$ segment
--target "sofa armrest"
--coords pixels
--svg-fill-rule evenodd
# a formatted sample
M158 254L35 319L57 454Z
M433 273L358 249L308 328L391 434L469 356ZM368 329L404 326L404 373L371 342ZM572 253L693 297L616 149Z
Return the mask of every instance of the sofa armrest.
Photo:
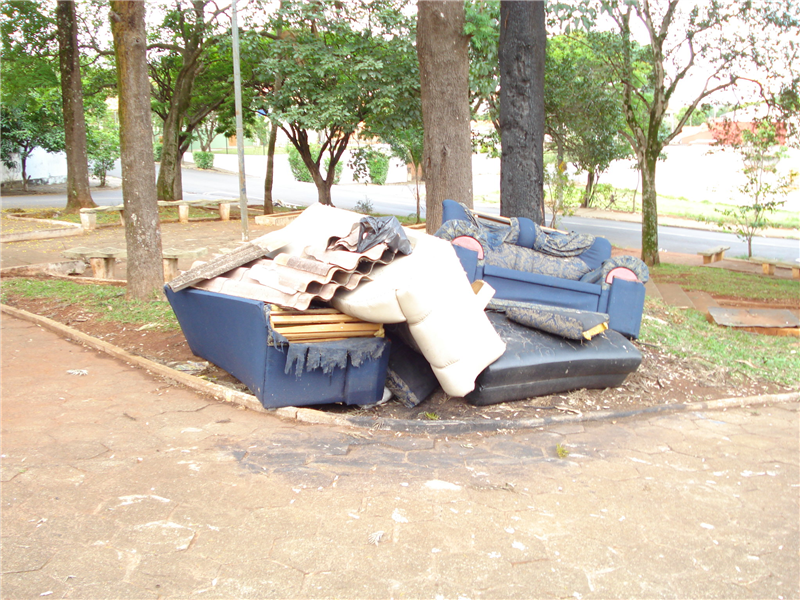
M639 335L643 311L645 292L644 284L637 281L631 281L615 278L611 283L606 312L609 316L609 328L614 330L632 339L636 339Z

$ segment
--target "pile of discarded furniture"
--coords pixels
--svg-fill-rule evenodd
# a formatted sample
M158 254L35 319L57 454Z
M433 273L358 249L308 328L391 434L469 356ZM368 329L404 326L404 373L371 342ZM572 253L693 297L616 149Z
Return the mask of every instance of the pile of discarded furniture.
M605 239L545 230L526 219L486 220L458 203L445 201L445 223L435 236L401 227L394 217L378 218L316 204L307 209L289 225L195 266L166 283L165 291L193 353L219 366L244 383L267 408L336 403L372 405L391 394L408 407L418 405L437 389L480 406L582 388L619 386L641 363L641 354L628 339L638 336L648 269L633 257L611 257L611 247Z

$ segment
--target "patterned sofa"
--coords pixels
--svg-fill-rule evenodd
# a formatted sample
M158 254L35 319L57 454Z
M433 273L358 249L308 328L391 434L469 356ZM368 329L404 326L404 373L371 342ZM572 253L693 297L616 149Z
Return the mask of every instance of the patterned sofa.
M548 232L529 220L512 218L508 224L493 223L479 218L463 205L446 199L443 204L443 224L436 236L451 242L470 281L483 280L496 290L495 298L541 304L609 314L609 328L635 339L639 334L645 295L644 285L650 276L645 264L632 256L611 257L611 244L604 238L572 233Z

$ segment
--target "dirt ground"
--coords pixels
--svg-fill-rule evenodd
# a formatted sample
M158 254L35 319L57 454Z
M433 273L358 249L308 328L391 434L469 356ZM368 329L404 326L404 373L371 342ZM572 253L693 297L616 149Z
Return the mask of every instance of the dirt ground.
M622 411L656 405L782 392L782 386L733 374L726 368L714 367L698 360L682 359L662 353L656 348L642 342L634 342L643 354L642 365L619 387L600 390L581 390L476 408L460 398L451 398L440 390L414 409L408 409L393 399L382 405L366 408L334 405L317 407L326 410L384 418L495 419L532 418L562 414L575 414L596 411ZM6 301L11 306L50 318L136 354L227 386L246 391L244 386L224 371L193 355L180 331L166 332L120 325L98 320L98 315L75 305L54 304L52 300L21 297L6 293Z

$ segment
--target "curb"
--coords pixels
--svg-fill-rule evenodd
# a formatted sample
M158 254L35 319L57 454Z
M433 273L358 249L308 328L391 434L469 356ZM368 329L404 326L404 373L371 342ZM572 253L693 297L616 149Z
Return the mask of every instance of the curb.
M80 224L66 222L47 219L39 219L26 217L22 217L10 214L4 214L4 217L13 221L34 222L38 224L49 224L57 227L49 229L42 229L18 233L5 233L0 235L0 243L3 243L44 239L83 235L84 231Z
M660 405L625 411L605 412L514 420L467 421L461 420L423 421L339 415L302 407L265 408L255 396L228 388L178 371L145 358L131 354L117 347L48 318L0 304L0 312L31 322L61 335L66 338L144 369L148 372L177 382L197 392L211 396L220 401L239 405L257 412L273 414L284 419L310 424L332 425L357 428L386 430L398 432L453 435L482 432L517 431L555 425L614 420L646 415L681 412L719 410L769 404L795 402L800 400L800 392L722 399L709 401Z

